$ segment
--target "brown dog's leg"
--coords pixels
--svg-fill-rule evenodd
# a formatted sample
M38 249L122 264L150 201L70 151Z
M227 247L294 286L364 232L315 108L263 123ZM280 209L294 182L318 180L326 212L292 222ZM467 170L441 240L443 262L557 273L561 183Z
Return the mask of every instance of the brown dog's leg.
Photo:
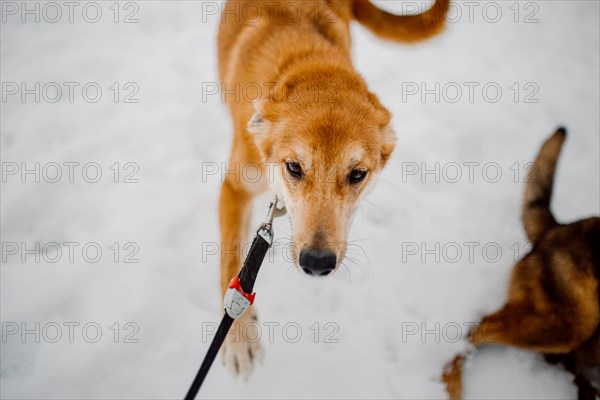
M453 361L448 364L445 368L442 376L442 380L446 388L446 390L449 396L450 400L462 400L462 370L464 363L465 359L465 355L460 354L455 357Z
M583 344L579 347L575 353L579 362L588 367L596 367L600 368L600 327L598 327L594 335Z
M600 398L600 387L598 387L600 380L600 326L593 336L577 349L573 354L576 370L572 372L575 376L575 384L577 385L580 399L589 399ZM590 382L595 382L595 386Z
M530 305L516 302L509 302L500 310L483 318L481 322L471 333L471 342L476 346L487 344L503 344L540 352L562 354L571 352L586 339L577 332L572 332L565 330L565 326L568 322L549 311L545 313L540 313L532 309Z
M578 400L593 400L597 398L596 396L600 396L600 392L593 386L581 370L579 362L575 354L570 353L568 354L545 354L545 360L551 364L559 364L563 366L565 370L571 373L574 377L573 381L578 390Z

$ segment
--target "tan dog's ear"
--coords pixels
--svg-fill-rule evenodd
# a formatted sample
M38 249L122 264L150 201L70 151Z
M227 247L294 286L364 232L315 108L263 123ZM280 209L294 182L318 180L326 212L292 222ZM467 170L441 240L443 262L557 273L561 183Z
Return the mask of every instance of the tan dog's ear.
M373 93L367 92L371 104L374 108L374 114L381 130L382 137L381 154L381 162L383 167L391 155L395 147L396 141L396 135L394 131L391 127L391 113L384 107Z
M271 129L271 122L265 117L258 104L255 104L255 113L247 124L247 131L253 135L255 143L265 159L269 159L271 155L271 150L273 142L273 138L268 133Z
M382 131L381 159L382 167L387 162L393 151L395 147L396 141L396 135L390 124L384 127Z
M248 132L255 135L259 135L267 132L269 127L269 122L265 119L263 114L258 110L252 117L248 123L247 128Z
M254 108L255 112L250 120L247 125L247 131L252 134L258 137L259 136L268 133L271 127L271 123L265 115L263 108L264 104L264 101L254 102Z

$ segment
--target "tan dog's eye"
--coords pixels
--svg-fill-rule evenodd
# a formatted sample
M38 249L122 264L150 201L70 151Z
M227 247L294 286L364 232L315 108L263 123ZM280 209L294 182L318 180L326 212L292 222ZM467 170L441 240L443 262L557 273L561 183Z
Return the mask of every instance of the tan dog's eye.
M349 177L349 181L351 184L355 184L359 183L363 180L364 180L367 175L368 171L364 170L355 169L350 173Z
M286 162L286 167L288 171L291 176L299 180L302 176L302 170L301 166L297 163L291 162Z

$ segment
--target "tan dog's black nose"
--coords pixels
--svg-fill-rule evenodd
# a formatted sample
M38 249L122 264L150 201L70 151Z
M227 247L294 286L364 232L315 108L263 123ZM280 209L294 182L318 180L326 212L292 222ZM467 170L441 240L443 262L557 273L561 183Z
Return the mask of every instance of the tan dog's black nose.
M336 254L327 250L319 250L306 247L300 251L299 263L304 272L313 276L325 276L335 269L336 265Z

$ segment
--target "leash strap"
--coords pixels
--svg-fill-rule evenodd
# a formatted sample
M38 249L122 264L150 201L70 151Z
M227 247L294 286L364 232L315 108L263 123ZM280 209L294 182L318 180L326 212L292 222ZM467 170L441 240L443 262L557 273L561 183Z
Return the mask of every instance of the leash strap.
M198 372L185 397L185 400L194 400L204 380L207 375L214 360L231 326L234 320L227 314L225 314L219 326L215 336Z
M272 222L275 217L284 213L286 209L277 209L277 199L275 199L270 206L266 222L261 225L256 234L249 252L238 276L231 280L225 302L227 304L227 299L232 290L237 290L243 297L238 296L238 298L254 299L254 294L249 295L252 291L260 268L268 250L271 247L273 239ZM226 311L214 337L207 353L196 376L185 397L185 400L193 400L196 396L202 384L208 373L213 362L217 355L219 350L223 343L234 320L230 315L231 309L228 309L226 304ZM237 317L242 315L243 313L251 303L249 300L242 309L236 313L231 313ZM237 287L241 288L241 292L235 288Z

